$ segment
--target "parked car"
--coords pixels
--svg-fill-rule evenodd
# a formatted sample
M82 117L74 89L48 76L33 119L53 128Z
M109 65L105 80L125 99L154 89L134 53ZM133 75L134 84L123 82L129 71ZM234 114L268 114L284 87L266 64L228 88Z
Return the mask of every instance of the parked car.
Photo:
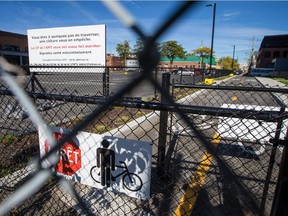
M201 71L197 70L193 72L195 73L194 74L197 76L202 74Z
M237 70L233 73L235 73L235 75L239 75L243 72L241 70Z
M192 71L185 69L181 69L183 70L178 70L177 74L180 75L186 76L189 75L187 76L191 75L190 76L194 75L194 71Z
M171 74L177 74L179 70L177 69L173 70L172 69Z

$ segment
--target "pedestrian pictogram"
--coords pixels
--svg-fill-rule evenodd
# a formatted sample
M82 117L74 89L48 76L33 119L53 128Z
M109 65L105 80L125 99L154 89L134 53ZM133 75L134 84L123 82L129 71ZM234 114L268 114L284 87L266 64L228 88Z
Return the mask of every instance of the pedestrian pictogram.
M72 140L68 140L70 141L65 142L62 146L58 153L59 157L59 161L58 162L54 167L56 172L71 176L72 175L78 171L82 166L81 154L81 150L77 144ZM56 140L58 140L62 139L64 135L63 134L54 132L53 135ZM46 154L49 151L50 147L49 143L46 140L44 146Z
M106 140L102 140L101 145L102 143L103 148L99 148L98 147L96 156L97 160L97 165L98 169L100 166L101 170L101 185L104 186L110 187L111 173L111 169L114 170L115 170L115 154L113 150L108 149L109 145L109 142Z
M115 153L112 149L108 149L109 145L109 141L108 141L104 139L101 143L103 147L97 149L96 160L96 166L93 166L90 171L90 174L93 180L98 183L101 183L102 186L110 187L111 183L111 180L115 182L118 177L122 176L122 181L123 185L127 190L132 191L136 191L141 190L143 183L140 177L136 174L129 171L128 168L127 164L123 161L119 161L120 165L115 165ZM112 175L111 170L115 172L115 167L123 169L120 173L116 175ZM99 170L100 167L100 172Z

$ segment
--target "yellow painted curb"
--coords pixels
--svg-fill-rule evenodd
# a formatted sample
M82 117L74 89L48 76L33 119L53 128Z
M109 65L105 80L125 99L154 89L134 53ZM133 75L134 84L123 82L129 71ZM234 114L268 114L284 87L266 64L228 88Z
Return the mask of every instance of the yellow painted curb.
M214 79L210 78L205 78L204 83L208 85L210 85L214 84Z
M173 216L190 216L195 205L201 189L204 183L207 176L207 172L208 172L212 164L212 160L213 158L212 154L209 153L205 151L198 166L190 182L175 211ZM216 148L219 143L221 139L221 138L217 132L213 135L212 143L213 147L215 147Z

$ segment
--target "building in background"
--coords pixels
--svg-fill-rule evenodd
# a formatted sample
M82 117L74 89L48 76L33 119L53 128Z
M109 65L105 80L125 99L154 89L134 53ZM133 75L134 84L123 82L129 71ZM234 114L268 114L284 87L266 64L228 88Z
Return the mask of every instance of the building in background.
M138 59L134 58L132 59L126 59L126 63L125 67L140 67L139 64L139 63Z
M28 42L27 35L18 34L9 32L1 31L0 32L0 56L2 56L7 59L7 61L13 64L22 65L27 65L29 64L28 53Z
M111 67L115 67L115 69L118 67L122 67L124 66L123 59L117 56L115 56L111 54L107 54L106 57L106 66Z
M265 36L262 41L259 50L257 58L257 62L256 67L259 68L274 68L276 60L276 59L287 59L288 57L288 34L284 34L286 35L273 35ZM283 62L282 60L280 61Z
M170 60L166 57L161 58L159 63L159 67L166 68L171 68L169 67L176 68L182 68L193 69L197 69L201 68L201 58L197 56L188 56L184 58L175 58L173 61L172 65L170 65ZM210 59L209 57L207 58L203 58L203 64L204 68L208 68L210 63ZM212 68L216 69L216 61L214 57L213 56L212 63Z

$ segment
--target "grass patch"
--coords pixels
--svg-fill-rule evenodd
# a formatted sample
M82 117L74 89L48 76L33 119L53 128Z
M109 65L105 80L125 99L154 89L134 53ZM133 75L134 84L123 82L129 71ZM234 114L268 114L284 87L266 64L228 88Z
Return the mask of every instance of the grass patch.
M101 134L108 131L109 131L113 129L112 127L106 126L102 124L98 124L100 125L97 125L94 127L95 128L90 131L93 133Z
M136 118L140 117L146 114L141 111L137 111L134 115Z
M0 165L0 178L1 178L8 175L13 173L25 167L28 164L22 163L18 164L16 164L12 166L7 167L5 166Z
M20 139L18 137L10 134L6 134L0 137L0 143L5 144L3 145L10 143L16 142Z
M122 116L118 118L114 121L117 123L125 123L129 121L130 119L130 117L128 116Z
M288 79L286 78L273 78L273 79L282 83L286 85L288 85Z

